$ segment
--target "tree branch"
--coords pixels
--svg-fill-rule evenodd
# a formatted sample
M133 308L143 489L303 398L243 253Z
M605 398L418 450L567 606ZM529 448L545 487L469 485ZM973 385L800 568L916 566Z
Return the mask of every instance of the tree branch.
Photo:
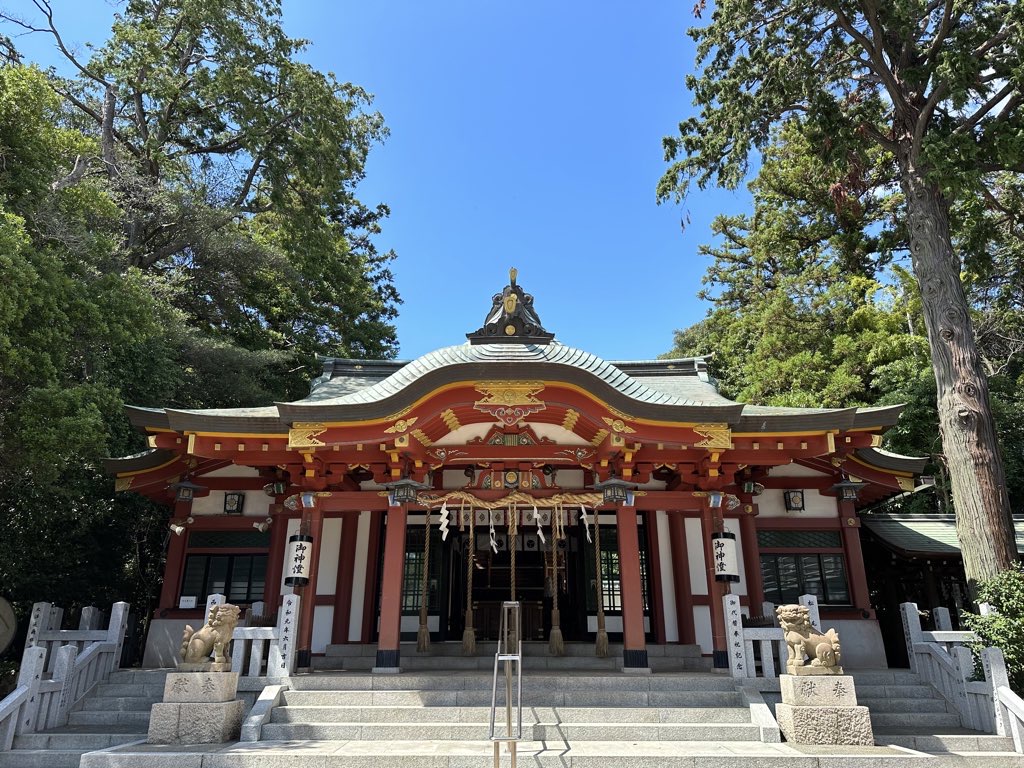
M73 168L71 172L63 178L56 181L51 184L51 190L55 192L77 184L85 173L88 167L88 159L82 155L77 155L75 161Z
M959 126L954 130L954 134L962 134L971 131L980 121L987 114L1015 90L1016 84L1012 82L1008 82L995 94Z

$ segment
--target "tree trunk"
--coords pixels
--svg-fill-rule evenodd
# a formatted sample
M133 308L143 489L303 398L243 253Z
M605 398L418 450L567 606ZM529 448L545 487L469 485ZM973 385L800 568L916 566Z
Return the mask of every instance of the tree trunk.
M968 305L960 277L960 261L953 251L949 227L948 207L940 190L909 160L903 160L901 185L907 200L909 238L914 271L920 286L924 319L931 350L932 367L937 383L937 403L943 451L948 469L957 529L968 583L973 595L978 583L1010 567L1017 554L1003 469L990 406L988 382L981 366Z

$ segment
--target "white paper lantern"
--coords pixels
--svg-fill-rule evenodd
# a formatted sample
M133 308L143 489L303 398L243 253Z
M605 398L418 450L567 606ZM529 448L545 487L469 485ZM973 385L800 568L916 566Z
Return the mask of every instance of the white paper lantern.
M305 534L296 534L289 537L287 556L285 562L285 585L294 587L308 585L311 567L313 537Z
M733 582L739 582L739 564L737 552L735 534L728 532L716 532L711 535L712 559L716 581Z

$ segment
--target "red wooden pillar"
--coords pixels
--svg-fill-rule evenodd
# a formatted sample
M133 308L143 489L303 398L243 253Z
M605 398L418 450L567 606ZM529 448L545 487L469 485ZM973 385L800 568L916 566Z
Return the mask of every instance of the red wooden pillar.
M341 540L332 631L332 642L344 644L349 642L350 619L354 576L357 532L359 512L343 514L342 519Z
M645 527L648 538L648 551L650 555L649 573L652 591L650 616L656 644L666 644L666 625L664 613L664 600L662 580L662 569L659 536L656 511L646 512Z
M157 615L159 618L159 611L167 609L174 609L178 607L177 598L185 562L186 540L188 533L187 527L183 535L170 535L169 539L167 556ZM174 508L174 519L184 520L191 514L191 501L176 501Z
M693 620L693 607L688 558L685 536L685 517L679 512L668 513L676 612L679 642L690 646L696 642Z
M306 530L313 539L310 554L311 561L309 581L307 585L294 589L301 596L299 629L297 635L297 652L296 663L298 668L307 668L311 666L313 622L315 610L317 581L320 559L321 543L323 532L323 513L313 496L313 507L303 510L303 521L300 527L300 531Z
M264 591L264 601L269 615L275 614L281 602L282 577L283 565L287 540L287 530L288 518L282 514L276 514L281 509L275 505L271 505L270 511L273 521L270 529L271 533L265 586Z
M400 646L401 596L405 554L407 511L404 507L389 507L387 514L382 582L379 637L374 672L398 672L400 667Z
M742 541L742 553L744 564L748 601L751 616L760 615L761 606L764 601L763 582L760 564L759 548L755 520L757 513L757 508L750 504L752 512L743 513L740 518L740 530Z
M378 580L381 551L381 533L383 526L384 514L383 510L375 510L370 512L370 518L364 586L364 598L360 643L372 643L377 616L378 607L376 599L380 591Z
M637 513L634 506L619 506L616 511L623 624L623 643L624 671L650 671L643 622L643 611Z
M725 592L725 584L716 580L712 545L710 535L717 530L715 514L721 514L721 510L716 511L705 505L702 515L702 533L704 549L712 629L713 663L714 668L728 668L728 651L723 599Z
M852 604L861 610L867 612L873 619L875 615L870 602L870 596L868 588L860 537L861 522L856 513L853 502L840 500L839 504L843 546L849 579L850 595Z

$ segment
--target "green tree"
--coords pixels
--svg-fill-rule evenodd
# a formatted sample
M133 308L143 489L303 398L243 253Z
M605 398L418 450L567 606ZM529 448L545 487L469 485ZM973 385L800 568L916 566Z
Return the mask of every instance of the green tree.
M69 188L96 174L105 176L111 198L119 205L120 268L135 267L168 280L176 303L210 331L247 349L273 348L292 351L308 362L316 352L363 357L393 356L397 348L392 321L398 299L388 265L394 253L378 253L372 239L388 209L363 205L355 195L370 147L386 135L381 115L368 110L371 98L360 88L295 60L307 43L284 35L279 0L131 0L117 17L109 40L84 61L66 46L48 0L33 0L39 21L0 12L0 18L30 31L49 35L78 76L68 79L51 74L49 84L65 103L70 119L95 141L92 151L70 156L56 185Z
M1024 136L1019 119L1024 90L1019 70L1019 51L1024 49L1024 10L1019 4L994 1L967 3L909 0L792 3L781 0L724 0L716 4L710 24L690 32L697 42L701 72L687 79L701 113L681 122L679 135L664 140L670 167L658 186L660 199L684 198L691 182L737 186L746 174L751 153L768 147L775 127L793 120L826 162L846 168L852 178L861 178L874 149L892 157L893 176L902 192L907 237L914 273L921 288L923 316L937 388L939 421L968 579L974 583L1006 569L1016 556L1004 476L989 399L989 385L976 344L969 303L961 281L962 257L954 248L950 212L956 202L970 198L990 199L996 173L1024 171Z

